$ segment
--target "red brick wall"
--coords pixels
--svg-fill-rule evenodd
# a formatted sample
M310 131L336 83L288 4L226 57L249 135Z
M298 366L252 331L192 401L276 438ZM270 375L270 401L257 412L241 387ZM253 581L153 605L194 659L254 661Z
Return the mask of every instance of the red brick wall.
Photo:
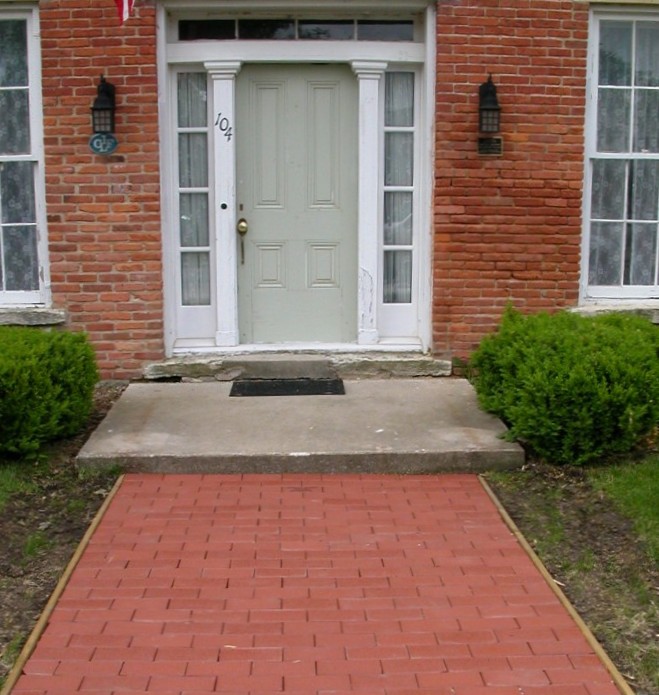
M67 311L69 328L88 331L97 351L98 361L104 377L123 378L139 376L144 362L163 357L163 316L155 18L154 2L137 2L135 16L121 27L112 0L41 0L40 9L42 48L47 210L53 305ZM101 73L117 88L116 136L121 144L114 154L108 157L91 154L88 143L91 132L90 109Z
M465 357L484 335L495 327L508 300L528 312L576 304L578 297L588 7L570 0L451 0L438 3L437 131L434 212L435 220L433 267L433 338L435 352ZM163 358L163 307L155 21L155 0L138 1L134 16L121 27L112 0L41 0L41 15L47 201L53 305L67 310L69 327L90 332L104 377L138 377L145 362ZM118 151L108 158L89 152L90 111L100 73L116 86ZM492 71L502 109L503 156L494 158L477 155L478 86Z
M456 0L438 3L437 48L437 127L434 212L435 218L433 273L433 336L435 352L465 357L486 333L494 329L508 300L524 311L546 310L577 304L580 255L585 93L588 10L586 4L563 0ZM503 157L486 157L477 155L478 121L478 87L492 72L502 112Z

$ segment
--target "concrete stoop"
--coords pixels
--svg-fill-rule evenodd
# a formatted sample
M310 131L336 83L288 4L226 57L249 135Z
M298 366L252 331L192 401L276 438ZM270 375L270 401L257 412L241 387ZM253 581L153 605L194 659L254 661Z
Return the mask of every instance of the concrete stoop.
M136 383L130 385L80 452L77 463L84 467L118 466L132 472L221 473L431 473L446 471L479 471L520 466L525 459L521 447L503 439L506 429L498 419L480 410L472 387L466 380L454 378L379 379L344 380L345 395L242 397L230 397L231 382L214 380L198 383ZM257 378L263 378L263 373L256 369Z

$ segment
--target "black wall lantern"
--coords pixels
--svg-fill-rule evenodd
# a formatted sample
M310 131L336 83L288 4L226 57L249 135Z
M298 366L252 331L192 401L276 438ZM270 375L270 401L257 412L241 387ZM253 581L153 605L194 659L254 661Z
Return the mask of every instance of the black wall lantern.
M100 82L97 87L97 95L91 108L93 129L93 133L114 133L115 127L115 87L110 83L101 75Z
M479 131L485 133L497 133L500 129L500 107L497 98L496 87L492 80L491 73L488 80L479 86Z

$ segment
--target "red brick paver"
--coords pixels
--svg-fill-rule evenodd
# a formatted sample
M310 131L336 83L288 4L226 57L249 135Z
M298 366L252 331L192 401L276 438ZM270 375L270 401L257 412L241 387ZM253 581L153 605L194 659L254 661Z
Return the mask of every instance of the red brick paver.
M225 695L341 695L615 695L619 693L601 661L504 523L475 475L387 476L255 475L247 476L127 475L83 555L12 695L71 695L75 693L190 695L221 693Z

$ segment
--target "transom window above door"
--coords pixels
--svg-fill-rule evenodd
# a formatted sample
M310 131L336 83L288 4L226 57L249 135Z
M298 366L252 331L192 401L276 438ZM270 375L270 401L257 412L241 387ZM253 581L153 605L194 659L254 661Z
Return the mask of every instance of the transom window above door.
M300 40L415 41L415 23L413 19L363 19L269 19L237 19L183 19L178 22L178 41L217 40Z

